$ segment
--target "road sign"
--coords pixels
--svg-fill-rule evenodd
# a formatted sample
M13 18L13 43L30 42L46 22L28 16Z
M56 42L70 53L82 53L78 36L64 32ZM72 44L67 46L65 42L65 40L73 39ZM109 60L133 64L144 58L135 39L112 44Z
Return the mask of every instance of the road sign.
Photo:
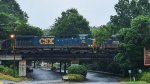
M130 79L131 82L131 72L133 71L129 70L128 71Z
M142 73L142 70L140 69L137 71L140 73Z
M128 73L131 74L131 70L128 70Z
M150 66L150 48L144 48L144 65L146 66Z

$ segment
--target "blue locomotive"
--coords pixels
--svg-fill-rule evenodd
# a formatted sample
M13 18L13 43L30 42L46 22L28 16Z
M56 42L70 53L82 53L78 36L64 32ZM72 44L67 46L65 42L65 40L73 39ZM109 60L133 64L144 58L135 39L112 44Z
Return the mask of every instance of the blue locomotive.
M15 39L15 45L16 53L32 53L39 52L45 50L46 52L46 50L50 52L64 52L64 51L72 53L92 53L93 51L93 39L87 34L80 34L76 35L63 35L47 36L16 36ZM4 41L2 45L4 49L9 48L8 45L10 46L10 41L7 40L5 43ZM7 47L6 46L7 44Z
M88 34L78 34L76 35L64 35L46 36L16 36L15 39L15 47L16 53L35 53L44 51L49 52L62 53L60 52L67 53L96 53L99 49L103 48L107 49L108 48L117 48L119 41L116 41L116 37L112 37L111 39L106 39L104 40L102 45L101 46L97 46L96 44L96 40L91 38ZM12 40L8 39L6 40L4 40L0 41L0 51L11 51L12 49Z
M24 47L22 48L35 47L41 48L45 47L46 49L46 47L51 48L56 47L60 48L58 47L82 47L80 46L89 47L87 46L92 45L92 41L93 42L91 38L90 38L88 34L80 34L78 35L63 35L47 36L16 36L16 48L19 48Z

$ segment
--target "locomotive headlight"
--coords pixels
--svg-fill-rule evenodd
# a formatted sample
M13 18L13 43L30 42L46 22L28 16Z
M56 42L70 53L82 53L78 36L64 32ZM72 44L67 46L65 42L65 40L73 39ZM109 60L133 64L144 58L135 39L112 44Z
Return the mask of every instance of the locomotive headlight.
M12 34L11 33L10 38L14 38L16 36Z

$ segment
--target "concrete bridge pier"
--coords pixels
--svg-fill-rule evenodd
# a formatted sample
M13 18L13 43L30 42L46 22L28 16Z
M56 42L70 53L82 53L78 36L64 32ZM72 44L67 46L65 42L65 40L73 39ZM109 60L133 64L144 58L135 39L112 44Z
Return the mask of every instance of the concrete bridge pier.
M60 72L61 74L62 66L62 62L60 60Z
M51 62L51 71L53 71L53 66L54 62Z
M66 74L66 69L67 71L66 67L67 69L67 63L65 61L64 66L64 74Z
M26 60L20 60L19 63L19 76L26 76Z
M34 60L33 66L35 69L36 65L36 61Z

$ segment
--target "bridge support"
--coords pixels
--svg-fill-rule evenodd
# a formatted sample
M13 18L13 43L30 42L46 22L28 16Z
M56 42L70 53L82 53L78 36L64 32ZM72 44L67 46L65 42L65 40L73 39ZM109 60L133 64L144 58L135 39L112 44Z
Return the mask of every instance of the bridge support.
M61 74L61 70L62 62L60 62L60 72Z
M67 63L65 61L64 66L64 74L66 74Z
M51 71L53 71L53 66L54 62L51 62Z
M26 76L26 60L20 60L19 63L19 76Z
M34 59L33 67L35 68L36 65L36 61Z

